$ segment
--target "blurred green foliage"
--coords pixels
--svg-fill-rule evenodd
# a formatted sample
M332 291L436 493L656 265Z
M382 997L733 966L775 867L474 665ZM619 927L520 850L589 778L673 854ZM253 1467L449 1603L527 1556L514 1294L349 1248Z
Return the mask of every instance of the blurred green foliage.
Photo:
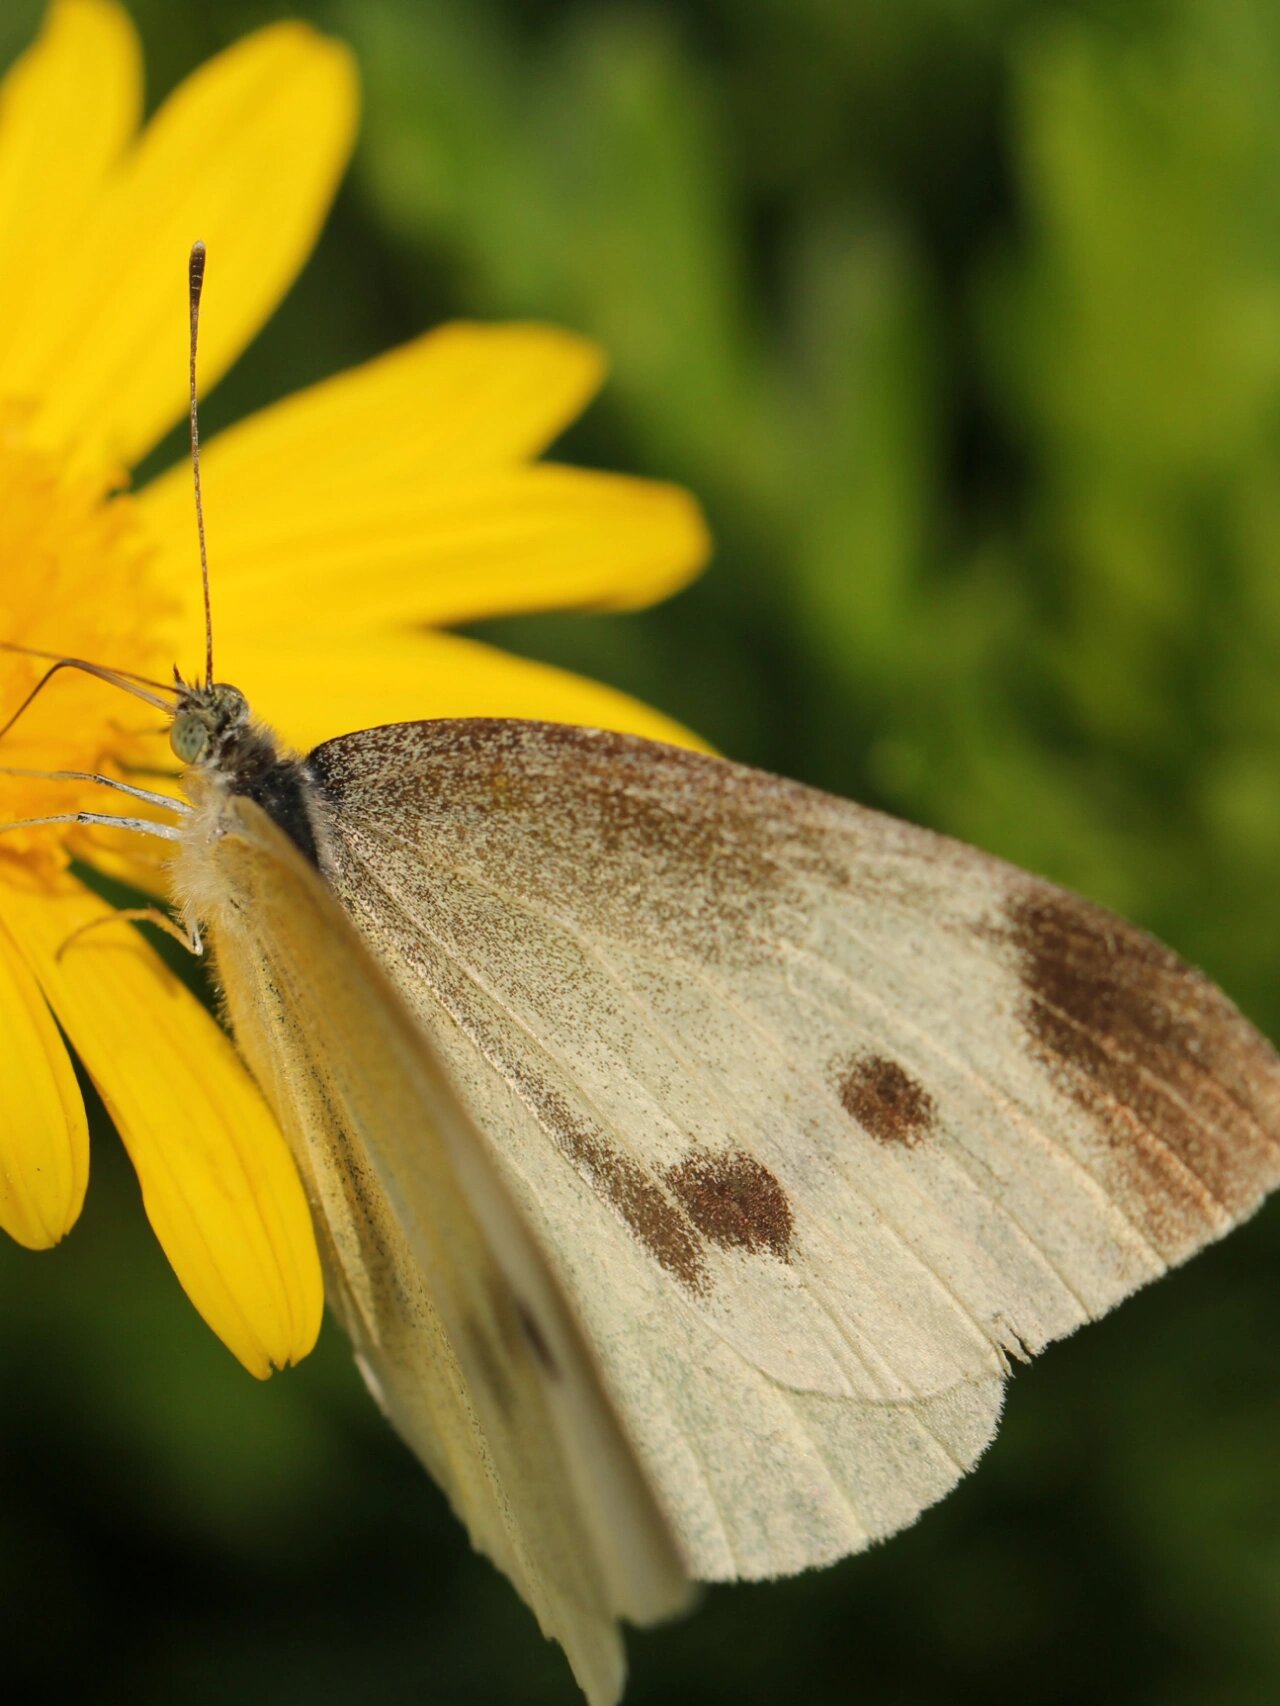
M277 319L207 405L208 428L450 315L546 317L596 334L611 352L612 385L564 448L575 459L677 478L703 495L720 544L715 565L691 593L644 616L539 618L486 625L488 637L617 682L684 717L729 752L933 823L1083 889L1154 928L1212 971L1273 1035L1280 1033L1275 957L1280 830L1280 15L1273 0L694 0L646 5L606 0L343 0L301 6L138 0L154 97L222 43L273 16L305 14L353 43L367 85L363 145L318 255ZM571 1701L567 1672L367 1405L335 1332L301 1371L256 1388L198 1325L146 1233L127 1168L104 1135L83 1226L50 1258L0 1251L0 1590L18 1699L62 1685L95 1702ZM1274 1212L1018 1379L1002 1435L978 1474L906 1536L836 1569L776 1586L713 1591L694 1620L634 1641L634 1701L1070 1702L1108 1697L1173 1706L1263 1706L1280 1696L1280 1228ZM17 45L39 8L6 11L0 45Z

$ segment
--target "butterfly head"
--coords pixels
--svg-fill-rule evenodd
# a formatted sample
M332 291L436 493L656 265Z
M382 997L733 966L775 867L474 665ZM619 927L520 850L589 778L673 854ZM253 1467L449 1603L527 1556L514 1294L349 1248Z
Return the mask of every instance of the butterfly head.
M169 732L170 744L175 754L184 765L218 768L230 747L238 743L247 729L250 719L248 703L238 688L225 682L196 685L179 682L179 697Z

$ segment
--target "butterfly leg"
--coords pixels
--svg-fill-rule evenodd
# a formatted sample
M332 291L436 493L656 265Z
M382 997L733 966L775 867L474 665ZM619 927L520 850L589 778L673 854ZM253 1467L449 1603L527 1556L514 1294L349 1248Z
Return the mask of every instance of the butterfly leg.
M0 767L0 775L39 779L50 781L81 781L100 785L180 815L190 814L191 808L187 802L97 773L68 770L48 771L10 767Z
M73 944L94 929L126 921L152 923L182 945L188 952L198 957L203 956L203 941L197 923L185 929L170 916L155 906L119 909L86 922L68 935L58 947L54 958L59 961Z
M101 825L153 836L174 842L180 838L178 827L143 819L84 811L72 813L54 814L0 823L0 833L27 828L66 823L81 825Z

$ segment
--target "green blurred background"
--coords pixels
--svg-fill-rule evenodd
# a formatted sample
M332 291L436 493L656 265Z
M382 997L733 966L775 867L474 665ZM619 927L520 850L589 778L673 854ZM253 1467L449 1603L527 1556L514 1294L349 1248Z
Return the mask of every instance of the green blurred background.
M277 16L307 15L353 44L366 79L363 142L320 249L281 313L207 405L206 429L452 315L545 317L598 335L614 359L610 389L563 446L572 459L680 479L704 498L720 547L705 580L670 606L639 616L529 619L486 626L487 637L616 682L684 718L728 752L947 829L1079 888L1151 926L1213 972L1272 1035L1280 1034L1275 958L1280 798L1280 12L1274 0L681 0L677 3L363 0L294 6L137 0L153 100L238 33ZM144 1224L131 1174L108 1138L80 1228L53 1256L0 1252L0 1598L10 1699L67 1690L96 1702L572 1702L567 1670L369 1406L335 1330L303 1369L259 1387L241 1373L184 1302ZM780 1585L712 1590L695 1619L632 1640L634 1702L1018 1702L1273 1703L1280 1693L1280 1219L1274 1207L1224 1245L1016 1377L1002 1434L977 1473L912 1531L834 1569ZM21 0L0 21L6 58L33 29L40 7Z

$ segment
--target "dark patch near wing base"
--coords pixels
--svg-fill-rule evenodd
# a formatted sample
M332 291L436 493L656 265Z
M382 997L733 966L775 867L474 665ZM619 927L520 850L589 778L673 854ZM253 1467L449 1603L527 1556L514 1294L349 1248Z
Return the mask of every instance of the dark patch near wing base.
M821 811L825 797L722 760L599 730L499 720L460 720L369 729L317 747L306 760L323 795L341 814L356 794L364 812L376 788L377 813L422 822L427 832L466 842L481 874L519 897L571 893L576 916L604 937L659 936L710 963L748 961L767 950L764 924L777 909L805 904L801 879L810 876L830 887L844 887L852 878L808 813L793 809L797 797ZM558 786L555 769L572 766L573 788ZM590 843L595 857L585 862L576 849Z
M936 1105L933 1097L898 1062L881 1055L860 1056L843 1071L839 1087L840 1101L845 1110L874 1138L883 1144L915 1148L932 1132L936 1117Z
M794 1217L788 1197L773 1174L748 1153L739 1151L718 1155L694 1155L665 1171L664 1179L684 1207L697 1230L719 1246L772 1255L785 1261L790 1259Z
M1028 882L1013 891L996 932L1015 949L1024 998L1020 1016L1033 1050L1067 1093L1099 1123L1123 1167L1123 1179L1157 1248L1172 1260L1196 1247L1207 1234L1251 1211L1277 1176L1278 1079L1280 1068L1273 1050L1210 981L1153 938L1092 904L1044 885Z

